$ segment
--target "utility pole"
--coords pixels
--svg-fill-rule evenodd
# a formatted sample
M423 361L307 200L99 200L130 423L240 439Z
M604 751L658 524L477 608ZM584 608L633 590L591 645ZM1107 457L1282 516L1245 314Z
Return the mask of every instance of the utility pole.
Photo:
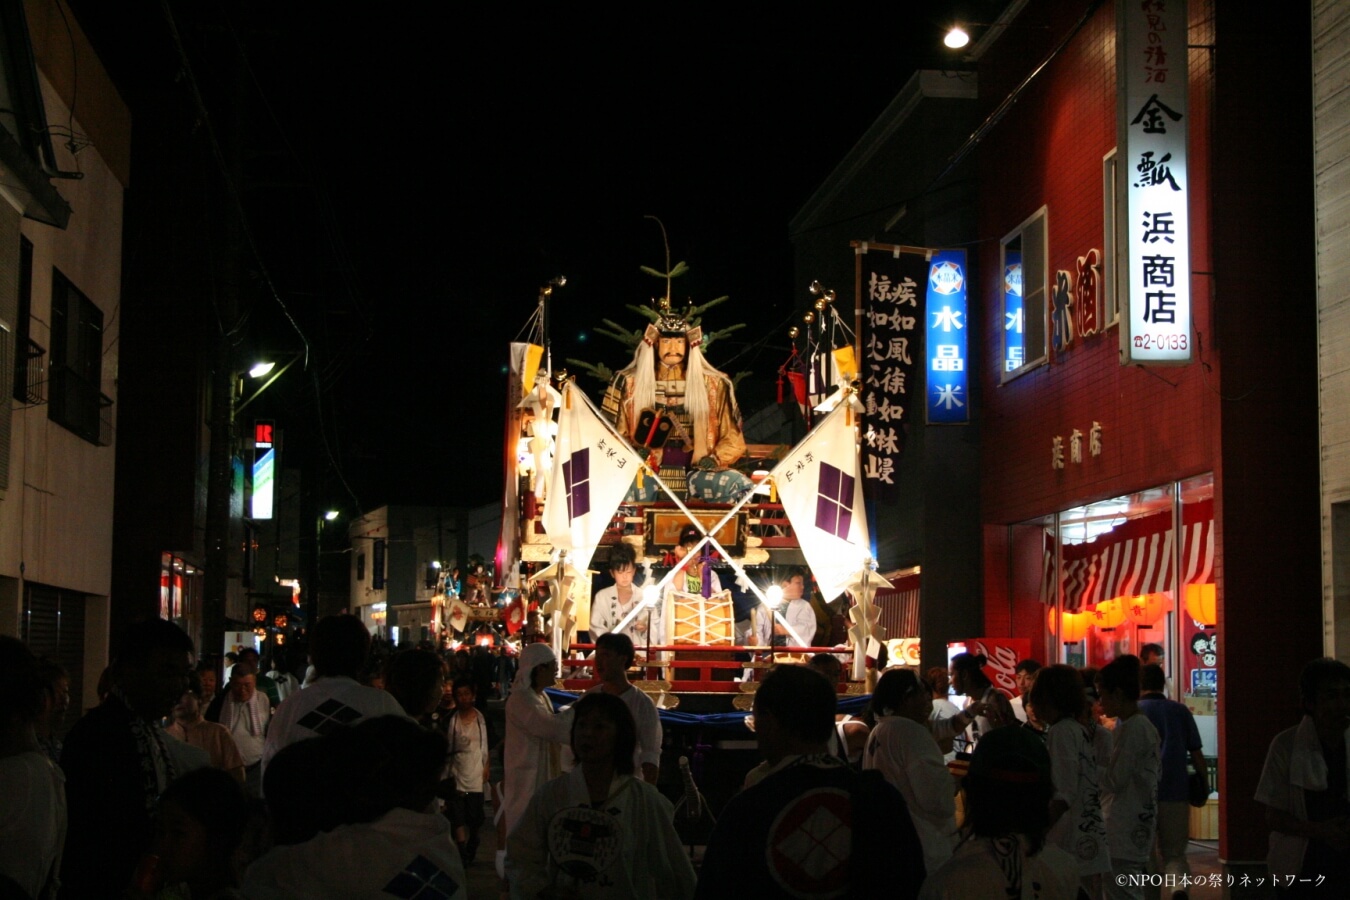
M222 251L212 276L219 329L210 378L211 398L205 534L205 564L200 655L223 653L230 583L235 405L238 386L238 364L235 353L241 293L246 247L242 224L244 79L238 50L215 29L207 30L218 38L208 41L217 52L222 91L227 100L217 119L221 126L214 129L224 168L220 195L220 234Z

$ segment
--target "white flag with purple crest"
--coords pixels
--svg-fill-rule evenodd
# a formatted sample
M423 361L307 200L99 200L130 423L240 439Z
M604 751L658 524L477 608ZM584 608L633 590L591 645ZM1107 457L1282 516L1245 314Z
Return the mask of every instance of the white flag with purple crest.
M565 385L559 418L553 468L543 523L553 546L568 551L568 562L584 573L614 513L631 487L642 460L626 442L617 437L586 396L572 381Z
M851 393L774 468L772 475L781 502L795 532L800 548L827 602L838 596L872 556L864 507L856 429L862 406Z

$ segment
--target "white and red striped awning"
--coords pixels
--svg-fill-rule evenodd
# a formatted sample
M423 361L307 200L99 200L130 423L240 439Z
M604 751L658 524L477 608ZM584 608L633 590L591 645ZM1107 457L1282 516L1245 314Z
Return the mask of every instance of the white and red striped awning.
M1127 521L1092 541L1062 546L1060 582L1066 611L1081 611L1110 598L1171 591L1174 587L1173 566L1175 533L1172 527L1172 512L1163 511ZM1213 582L1214 547L1213 499L1183 505L1181 539L1182 585ZM1055 602L1053 537L1047 533L1042 584L1042 601L1048 605Z

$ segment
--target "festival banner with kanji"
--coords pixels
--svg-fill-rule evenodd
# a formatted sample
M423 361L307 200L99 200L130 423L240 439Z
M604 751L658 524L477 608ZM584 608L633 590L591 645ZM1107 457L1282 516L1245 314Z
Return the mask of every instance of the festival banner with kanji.
M614 513L632 485L641 461L625 441L618 438L574 382L568 382L564 390L551 483L544 515L544 524L553 546L568 551L568 562L580 572L584 572Z
M838 596L870 559L870 542L864 509L857 439L859 402L851 394L778 464L771 473L779 498L796 534L803 555L827 602Z
M904 442L903 425L909 420L915 359L919 354L919 330L924 310L919 302L928 276L925 256L860 245L857 253L858 281L864 294L860 299L865 316L861 338L864 421L863 473L872 494L882 500L895 491L898 465Z

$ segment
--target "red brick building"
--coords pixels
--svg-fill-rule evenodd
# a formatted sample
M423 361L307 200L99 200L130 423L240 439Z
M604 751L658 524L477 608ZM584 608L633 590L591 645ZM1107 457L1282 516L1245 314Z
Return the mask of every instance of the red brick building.
M1137 222L1122 205L1122 181L1143 181L1142 157L1119 159L1118 12L1112 3L1016 2L967 51L968 71L917 73L792 221L799 281L846 286L854 276L852 242L968 250L971 423L931 426L912 412L897 476L899 501L873 510L882 569L921 571L918 628L924 665L940 664L949 643L980 636L1025 638L1039 661L1094 665L1154 643L1163 645L1172 693L1199 713L1207 754L1217 759L1220 855L1237 870L1266 856L1264 810L1252 799L1270 739L1297 721L1298 668L1323 652L1317 409L1318 320L1315 295L1309 8L1291 7L1275 18L1212 0L1189 0L1184 48L1168 61L1173 86L1184 84L1188 256L1191 324L1171 338L1191 350L1184 364L1122 362L1122 299L1142 300L1119 275L1136 272L1123 248ZM1021 340L1009 340L1008 264L1019 264ZM1080 637L1049 631L1066 606L1096 623ZM1070 308L1073 338L1054 345L1055 310ZM917 376L910 403L929 389Z
M1304 6L1263 18L1231 5L1194 0L1189 4L1188 195L1193 348L1189 365L1122 365L1116 265L1129 223L1115 204L1115 179L1136 177L1132 161L1117 163L1117 16L1112 4L1042 3L1022 10L978 65L981 104L991 113L1016 98L977 144L978 224L971 259L980 319L980 469L985 635L1030 637L1037 659L1095 665L1153 642L1165 645L1174 694L1200 712L1207 754L1218 757L1222 857L1236 864L1265 857L1264 812L1252 799L1270 738L1297 720L1297 668L1322 652L1316 385L1317 345L1313 254L1309 10ZM1171 608L1147 626L1109 616L1071 644L1048 632L1046 602L1095 614L1093 601L1154 594ZM1097 251L1097 331L1054 346L1052 317L1058 272L1075 295L1074 325L1082 326L1082 274ZM1006 365L1005 270L1019 261L1029 336L1021 367ZM1203 585L1213 585L1214 616L1186 607L1186 590L1203 601ZM1042 286L1043 344L1030 336L1034 293ZM1043 270L1031 258L1044 247Z

